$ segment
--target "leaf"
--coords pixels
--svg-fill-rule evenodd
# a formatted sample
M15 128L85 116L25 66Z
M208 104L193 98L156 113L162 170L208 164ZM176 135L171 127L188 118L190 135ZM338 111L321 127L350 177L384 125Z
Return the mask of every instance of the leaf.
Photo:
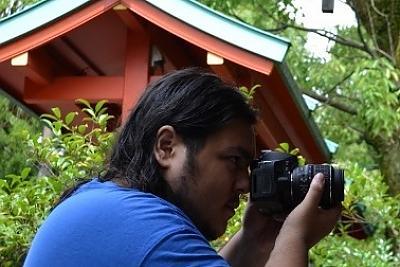
M289 153L289 144L287 143L280 143L279 146L281 148L287 153Z
M98 121L99 125L103 127L106 125L108 118L108 114L103 114L99 116Z
M59 108L57 107L53 107L55 108L51 108L52 112L53 112L57 119L61 119L61 112Z
M48 125L50 129L51 129L55 128L53 126L53 124L50 120L44 119L42 119L42 123L43 122Z
M27 178L31 170L31 168L27 167L23 169L21 173L21 178L23 179Z
M97 114L98 116L105 113L107 111L107 107L104 107L98 111Z
M298 165L300 166L304 166L306 164L306 160L303 156L299 155L298 157L297 155Z
M90 108L85 108L81 110L85 112L88 114L93 118L97 117L96 116L96 115L92 109Z
M86 124L84 125L79 125L78 127L78 131L80 134L84 134L86 130L88 127L88 125Z
M291 150L289 154L294 155L298 155L300 151L300 149L298 148L294 148L296 149Z
M43 114L39 117L42 118L48 118L52 120L56 120L58 119L54 116L50 114Z
M109 101L106 100L102 100L98 102L97 103L95 107L95 113L97 114L103 106L103 105Z
M74 119L77 114L77 112L69 112L65 117L65 121L66 125L69 125Z
M58 121L54 122L53 121L54 129L54 134L57 135L61 135L62 122Z
M90 104L87 100L79 98L80 99L78 99L74 102L79 102L77 103L82 104L88 108L92 109L91 108L91 105Z
M262 85L259 84L255 85L251 88L249 93L251 97L252 96L253 96L255 92L256 89L262 87L260 86Z

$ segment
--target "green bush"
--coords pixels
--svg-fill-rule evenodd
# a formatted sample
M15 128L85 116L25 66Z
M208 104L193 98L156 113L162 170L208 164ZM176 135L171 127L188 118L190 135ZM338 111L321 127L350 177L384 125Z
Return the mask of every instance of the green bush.
M40 133L40 124L37 119L28 117L26 113L22 109L17 106L12 104L8 99L1 95L0 96L0 160L0 177L3 177L8 174L13 173L19 173L23 168L27 167L26 162L26 158L28 158L28 154L29 148L27 142L24 141L37 137Z
M31 241L38 228L53 206L64 189L72 185L77 181L83 178L90 178L102 171L106 153L110 147L114 134L107 131L107 123L113 117L106 113L105 101L101 101L93 107L85 100L79 100L84 117L81 123L74 123L77 113L72 112L63 117L60 110L56 108L52 109L53 114L42 115L42 121L51 129L53 136L46 138L41 137L28 139L26 143L31 154L30 160L25 163L31 166L38 166L39 170L34 171L30 168L24 168L19 175L10 174L0 178L0 233L0 258L1 266L18 266L22 264Z
M62 186L62 182L56 179L45 177L40 178L29 176L30 168L25 168L20 175L9 175L5 178L0 180L0 232L2 233L0 239L0 258L1 266L20 266L25 257L29 245L37 228L46 216L60 192Z
M77 113L69 113L64 116L58 108L52 108L52 114L42 116L42 121L50 128L53 135L47 138L36 137L27 133L20 143L30 154L30 159L22 161L27 167L18 172L0 177L0 250L0 266L21 266L34 234L64 189L70 186L78 180L95 176L103 170L105 156L113 141L114 134L107 131L107 124L112 117L106 113L105 101L101 101L94 106L83 100L79 100L84 116L80 123L76 123ZM344 203L344 212L347 221L372 226L372 235L361 241L349 235L349 222L340 222L335 231L322 241L310 251L310 263L314 266L341 266L356 267L360 266L389 267L400 266L399 232L400 226L399 212L400 212L399 198L387 195L387 187L380 173L375 170L368 170L355 163L345 162L338 164L345 169L346 180L346 197ZM239 228L247 197L244 197L234 217L229 221L226 234L211 244L217 249L221 248ZM282 144L280 149L289 152L288 144ZM362 207L362 217L357 208ZM299 152L293 149L293 153Z
M344 203L344 214L347 216L343 222L338 225L336 233L331 234L311 250L310 257L315 266L371 267L390 267L400 266L399 239L400 220L399 216L400 208L399 196L393 197L387 194L388 188L381 174L376 170L367 170L356 163L348 162L339 164L345 169L346 181L346 195ZM358 240L348 234L351 234L350 223L356 223L360 225L369 226L367 229L373 230L367 238ZM360 205L363 207L361 217L357 209Z

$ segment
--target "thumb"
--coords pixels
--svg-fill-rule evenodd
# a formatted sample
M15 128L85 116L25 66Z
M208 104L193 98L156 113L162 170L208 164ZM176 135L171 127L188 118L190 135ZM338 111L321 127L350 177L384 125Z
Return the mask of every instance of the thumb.
M306 196L303 202L303 204L309 207L316 207L319 205L323 192L325 180L323 175L322 173L318 173L313 178Z

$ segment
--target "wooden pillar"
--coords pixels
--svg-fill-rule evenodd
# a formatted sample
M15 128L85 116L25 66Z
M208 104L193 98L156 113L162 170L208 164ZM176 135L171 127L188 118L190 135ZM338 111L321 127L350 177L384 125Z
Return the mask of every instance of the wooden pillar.
M126 120L134 106L142 94L148 83L149 76L150 44L149 37L138 21L133 29L132 26L127 29L126 52L123 93L122 106L122 123Z

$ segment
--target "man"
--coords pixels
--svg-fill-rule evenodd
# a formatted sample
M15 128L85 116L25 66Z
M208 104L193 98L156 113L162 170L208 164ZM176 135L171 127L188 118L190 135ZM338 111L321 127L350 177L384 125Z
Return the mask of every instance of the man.
M259 213L251 202L248 206L241 229L218 254L208 243L224 233L228 222L239 202L239 195L249 192L248 165L255 155L255 139L253 129L257 117L236 89L224 83L216 76L198 69L186 69L168 74L150 86L141 98L123 128L115 145L105 175L80 186L54 209L37 233L25 262L25 266L230 266L307 266L307 250L331 231L341 209L323 210L317 208L323 187L323 177L319 174L314 178L305 200L288 216L283 224Z

